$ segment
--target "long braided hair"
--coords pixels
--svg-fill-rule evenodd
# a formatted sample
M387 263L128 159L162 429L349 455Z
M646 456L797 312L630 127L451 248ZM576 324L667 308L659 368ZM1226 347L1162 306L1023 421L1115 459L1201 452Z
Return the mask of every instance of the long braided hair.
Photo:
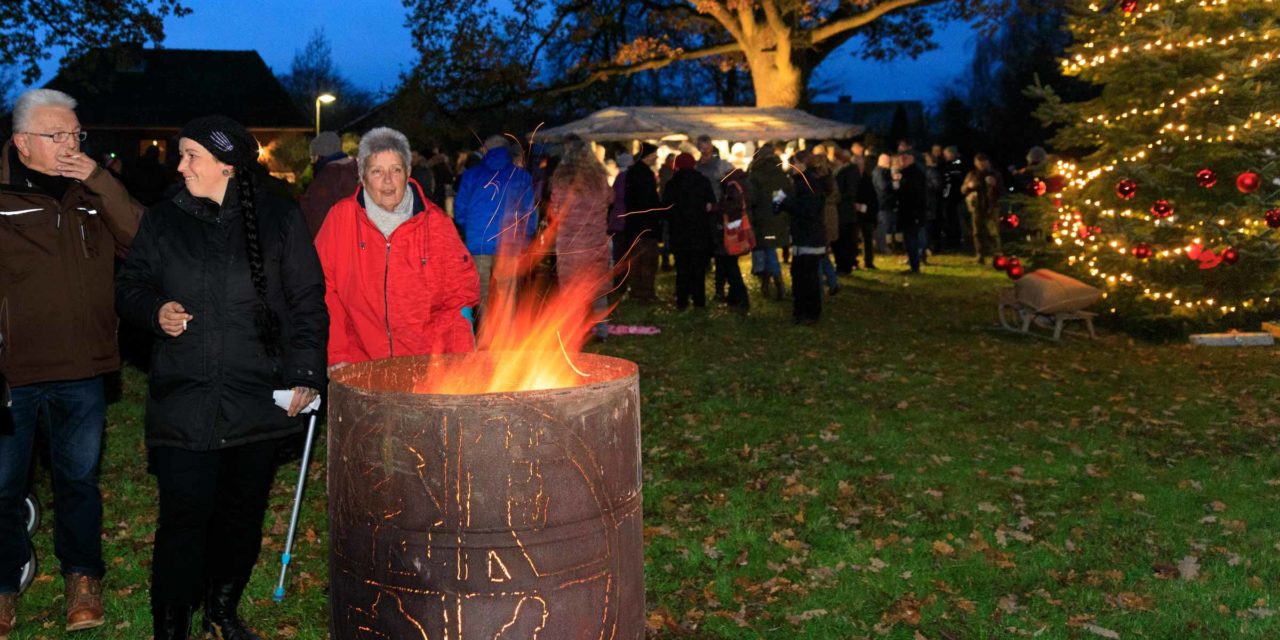
M191 139L201 145L220 161L233 168L244 228L247 258L252 283L257 295L258 302L255 314L255 323L260 342L269 356L280 355L280 320L268 303L268 287L262 250L260 225L257 214L256 181L255 172L264 170L258 162L258 143L251 133L239 122L222 115L210 115L194 119L183 127L179 137Z
M268 287L261 244L260 231L256 208L256 193L252 171L249 167L236 167L235 175L243 223L246 246L246 254L250 270L250 277L258 298L258 303L255 315L255 323L259 339L269 356L280 356L280 323L278 315L271 309L267 301Z

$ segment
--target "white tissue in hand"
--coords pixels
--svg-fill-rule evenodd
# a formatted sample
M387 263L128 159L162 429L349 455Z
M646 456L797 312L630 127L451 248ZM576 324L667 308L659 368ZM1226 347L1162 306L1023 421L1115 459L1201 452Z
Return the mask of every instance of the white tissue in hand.
M294 392L291 388L284 390L273 390L273 397L276 405L287 412L292 404ZM321 399L318 394L314 400L301 410L301 413L309 413L317 410L321 403Z

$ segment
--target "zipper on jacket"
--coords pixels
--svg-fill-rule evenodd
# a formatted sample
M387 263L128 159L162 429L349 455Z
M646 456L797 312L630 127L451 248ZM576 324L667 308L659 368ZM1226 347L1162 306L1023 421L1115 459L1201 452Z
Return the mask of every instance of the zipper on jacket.
M90 257L87 245L87 238L86 229L83 220L79 224L79 232L82 251L85 258L89 258Z
M394 356L394 347L389 315L389 293L388 289L391 246L389 238L386 243L386 254L384 264L384 319L388 341L389 350L388 357Z

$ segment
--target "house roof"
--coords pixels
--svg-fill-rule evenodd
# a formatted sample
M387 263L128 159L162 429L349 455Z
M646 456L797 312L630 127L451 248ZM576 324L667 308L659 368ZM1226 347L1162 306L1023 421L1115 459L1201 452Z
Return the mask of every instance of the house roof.
M838 102L817 102L810 104L810 109L821 116L844 122L858 123L864 126L866 130L885 132L891 129L897 110L902 109L906 118L908 127L913 131L923 131L926 126L925 110L922 101L899 101L855 102L842 100Z
M642 139L660 139L671 140L690 139L706 133L715 139L739 141L748 140L850 138L862 132L862 126L822 119L796 108L716 107L610 107L596 112L585 118L557 127L536 132L534 139L555 141L573 133L584 139L599 141L620 141Z
M85 127L157 128L178 128L195 117L217 113L225 115L252 129L310 129L313 124L294 104L282 86L256 51L169 49L147 49L128 47L119 49L96 49L66 65L46 86L72 95L78 101L77 114Z

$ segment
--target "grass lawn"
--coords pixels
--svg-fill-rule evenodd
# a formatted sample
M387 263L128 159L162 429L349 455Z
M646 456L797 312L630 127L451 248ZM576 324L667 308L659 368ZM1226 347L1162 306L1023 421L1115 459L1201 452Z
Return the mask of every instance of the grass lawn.
M753 309L745 319L718 308L677 313L671 305L620 308L621 322L660 325L660 337L616 337L591 349L639 362L643 398L647 601L651 636L706 638L1280 638L1280 458L1277 454L1280 380L1275 349L1215 349L1141 343L1106 331L1096 343L1074 337L1059 344L994 330L994 291L1009 284L1002 275L953 257L923 275L909 278L892 269L847 277L840 295L824 300L824 319L815 327L793 327L789 304L761 300L752 281ZM123 399L112 404L103 477L109 623L103 629L75 634L78 639L148 637L147 574L155 515L154 480L145 473L141 420L144 379L135 371L125 371ZM282 467L245 617L273 638L325 638L327 625L323 461L314 467L285 602L271 602L298 464ZM18 640L61 637L62 599L47 517L38 538L44 573L20 602ZM672 274L662 274L662 294L671 292ZM37 490L49 502L47 478Z

